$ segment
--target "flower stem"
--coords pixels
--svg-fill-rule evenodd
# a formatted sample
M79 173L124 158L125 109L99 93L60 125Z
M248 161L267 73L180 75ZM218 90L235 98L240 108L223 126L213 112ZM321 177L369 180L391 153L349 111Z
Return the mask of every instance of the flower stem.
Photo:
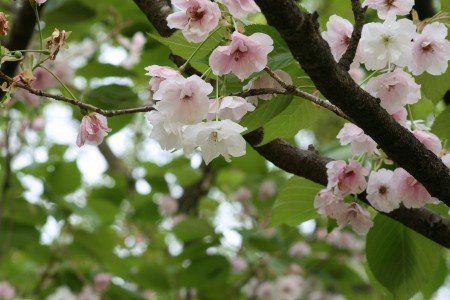
M37 4L35 1L33 5L32 3L33 10L36 18L36 21L38 29L39 35L40 49L42 52L43 48L43 42L41 26L40 21L39 14L37 10ZM40 62L41 58L41 53L39 53L38 61Z
M219 26L213 31L212 31L210 35L202 42L199 45L193 52L186 61L178 70L182 73L192 59L198 52L203 45L207 42L209 38L213 36L217 31L223 27L224 26Z
M409 118L411 122L411 129L414 130L415 128L415 123L412 112L411 106L409 104L405 106L407 106L407 107Z
M49 69L46 67L42 65L40 65L38 66L44 69L56 79L59 83L70 95L74 100L77 100L77 98L66 85L62 82L60 78Z
M219 77L217 77L216 82L216 109L215 116L216 114L215 118L217 122L219 118Z

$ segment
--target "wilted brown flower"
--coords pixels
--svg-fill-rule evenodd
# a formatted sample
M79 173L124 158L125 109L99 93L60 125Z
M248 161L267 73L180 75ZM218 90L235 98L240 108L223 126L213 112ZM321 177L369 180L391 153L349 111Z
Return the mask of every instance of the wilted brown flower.
M66 42L71 32L67 32L63 30L59 31L56 27L51 35L52 36L47 39L46 47L50 50L50 58L51 60L55 60L56 56L57 55L59 51L61 46L65 48L69 48Z
M7 14L6 16L3 12L0 12L0 36L6 36L9 30L9 26L7 18Z

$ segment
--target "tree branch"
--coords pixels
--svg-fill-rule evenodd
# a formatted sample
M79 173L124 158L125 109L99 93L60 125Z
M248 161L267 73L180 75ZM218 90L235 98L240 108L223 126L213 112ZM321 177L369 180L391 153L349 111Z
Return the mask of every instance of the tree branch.
M362 8L359 0L351 0L351 4L355 22L354 28L351 37L349 45L346 51L339 61L339 64L341 68L347 71L350 69L350 66L354 59L355 58L356 52L361 35L362 29L365 22L365 14L366 8Z
M172 8L170 5L170 1L164 0L133 0L140 10L145 14L147 18L150 22L155 27L159 34L163 37L169 37L176 30L168 28L166 19L169 14L172 13Z
M278 167L288 172L326 186L327 182L326 165L332 159L323 157L314 151L298 149L281 139L274 140L262 146L258 146L263 138L263 132L261 128L243 136L247 141L258 153ZM383 213L386 215L398 221L408 227L445 247L450 249L450 220L449 220L430 210L425 208L415 209L408 209L402 206L390 213ZM366 194L364 193L357 196L360 200L370 205L366 198Z
M378 143L385 153L424 185L431 194L450 206L450 171L432 152L427 149L406 129L397 123L379 104L378 100L359 87L351 78L347 71L336 64L331 54L328 44L322 39L317 21L317 16L306 13L300 10L295 1L291 0L255 0L266 17L269 24L275 27L287 43L294 56L322 94L332 103L338 107L347 115L361 128Z
M16 86L20 88L24 89L33 94L68 103L102 115L109 117L117 116L126 114L130 114L140 112L146 112L154 110L153 105L117 110L104 110L90 104L86 103L73 99L65 97L66 96L57 95L34 89L27 84L20 82L15 81L14 79L8 76L0 71L0 78L12 85Z

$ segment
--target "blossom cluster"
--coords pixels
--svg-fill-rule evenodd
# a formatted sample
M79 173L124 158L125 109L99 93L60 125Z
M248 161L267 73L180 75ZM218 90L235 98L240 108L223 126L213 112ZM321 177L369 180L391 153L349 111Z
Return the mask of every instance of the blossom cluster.
M150 137L158 141L164 150L181 149L188 154L198 147L201 149L204 161L208 164L221 154L229 162L231 156L236 157L244 155L246 151L246 144L241 134L247 129L238 123L246 113L254 110L255 106L245 99L237 96L230 96L220 97L217 89L215 99L208 98L214 89L212 85L197 75L193 75L186 78L177 70L157 65L146 67L147 75L153 76L149 83L154 100L158 100L154 106L155 110L147 114L147 119L153 127ZM254 73L263 70L267 63L269 54L273 49L273 41L269 35L261 33L257 33L247 36L235 30L230 35L225 45L220 45L213 50L209 58L209 64L213 73L218 76L233 73L240 79L244 80ZM222 15L218 3L205 0L182 1L173 0L172 4L180 10L167 16L168 27L181 29L184 36L188 41L198 43L206 40L218 25ZM260 11L253 0L230 1L218 1L225 6L231 15L237 18L245 17L249 13Z
M383 1L379 0L365 0L362 5L377 10L379 18L384 19L383 23L372 22L364 25L352 67L363 64L367 70L374 70L377 75L369 79L363 88L374 97L379 99L379 105L400 124L405 127L427 148L437 156L441 156L443 151L440 139L430 132L425 131L426 127L417 125L417 121L407 121L408 114L406 106L417 103L421 98L421 86L416 83L413 76L427 72L433 75L443 74L447 69L450 56L450 43L446 38L448 30L445 25L437 22L415 24L409 19L397 19L396 15L406 15L411 11L414 1L408 0ZM375 141L356 125L347 122L337 135L341 145L350 145L352 154L356 156L372 158L371 171L361 166L358 161L350 160L348 164L344 161L334 161L327 164L328 183L327 188L319 192L315 199L315 205L319 213L335 219L341 228L350 222L357 233L365 233L371 227L370 214L356 203L347 204L344 200L345 196L366 192L369 203L378 211L389 212L400 207L401 203L405 208L418 208L428 203L433 203L438 200L431 196L422 184L405 170L401 168L390 169L380 168L381 164L373 162L383 162L384 158ZM334 14L327 24L327 30L321 34L329 45L334 58L337 62L346 51L350 42L353 27L350 22Z

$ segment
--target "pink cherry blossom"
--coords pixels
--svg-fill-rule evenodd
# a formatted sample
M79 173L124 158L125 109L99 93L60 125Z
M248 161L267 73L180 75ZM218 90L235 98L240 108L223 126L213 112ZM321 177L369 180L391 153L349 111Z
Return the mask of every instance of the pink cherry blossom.
M267 88L282 89L282 86L274 79L268 74L263 74L263 75L255 79L250 80L248 84L243 87L243 90L259 89L263 88ZM275 70L274 73L282 79L286 84L291 85L292 83L292 79L290 75L286 72L282 70ZM251 96L246 98L250 103L257 104L258 102L258 98L264 100L269 100L273 98L273 94L267 94L265 95Z
M377 23L369 23L364 25L362 30L361 37L358 48L359 49L358 60L365 65L368 70L380 70L392 63L398 66L404 67L410 64L412 56L412 40L416 33L416 27L411 20L403 19L396 21L394 14L390 13L383 24Z
M322 36L324 40L326 40L330 47L333 57L338 62L347 49L353 30L353 25L347 20L341 17L336 15L332 15L326 25L327 31L322 32Z
M274 197L277 191L277 187L275 182L274 181L269 179L270 180L265 180L260 186L258 192L259 199L263 201L268 200L273 197Z
M392 183L396 190L399 198L402 202L405 207L410 208L419 208L423 206L427 203L433 203L439 200L431 196L424 186L405 170L401 168L395 169L393 174Z
M364 7L368 6L373 9L377 10L378 17L381 19L386 19L388 13L392 13L396 15L407 15L411 11L414 4L414 0L365 0L362 5Z
M79 133L77 139L77 146L80 147L86 143L92 145L97 145L101 144L104 138L111 129L107 125L107 120L105 116L96 113L92 113L94 114L85 115L82 119Z
M377 148L377 144L372 138L365 134L363 130L357 126L351 123L346 123L340 131L336 137L340 140L340 145L346 145L351 144L351 150L354 155L360 155L366 152L370 156L374 154L380 154Z
M443 155L441 159L444 164L449 168L450 168L450 153L445 154L444 157Z
M289 251L289 255L292 257L301 257L309 255L311 252L311 248L307 243L303 242L298 242L296 243L290 247Z
M155 92L159 89L160 83L169 78L173 78L182 77L182 76L179 71L168 67L156 65L152 65L145 68L147 72L145 75L153 76L149 83L150 89L154 92Z
M39 5L43 4L48 0L35 0L35 2Z
M235 200L242 203L246 202L250 199L252 194L250 190L246 187L242 186L235 192L233 196L234 200Z
M178 210L179 205L177 200L169 195L164 195L160 198L159 203L159 210L163 213L170 215L171 215L175 214Z
M243 156L246 152L246 143L241 134L246 128L228 119L220 121L204 122L198 124L186 126L183 135L184 142L183 147L185 152L190 153L195 147L199 146L201 149L203 158L206 164L207 164L220 155L224 157L227 162L230 162L230 156L236 157Z
M207 83L198 76L194 75L187 78L179 77L167 79L160 84L159 88L155 93L153 98L160 101L154 106L157 110L166 114L170 122L179 122L185 124L194 124L203 120L206 116L209 109L209 99L208 95L214 90L211 84Z
M7 300L12 300L15 296L15 290L13 286L12 286L7 282L0 282L0 299Z
M342 213L336 216L336 221L340 228L345 227L349 223L351 224L354 231L359 234L366 234L373 225L369 212L356 203L344 203L345 209Z
M240 256L235 256L237 257L233 257L230 259L230 263L232 268L233 273L239 273L245 270L248 266L247 262L244 258Z
M209 63L215 75L223 75L232 72L242 81L247 78L253 73L263 70L267 63L267 56L273 49L273 40L267 34L261 33L255 33L248 37L236 31L232 35L230 44L226 46L219 46L213 51L209 58Z
M361 68L359 63L355 61L350 66L350 68L348 72L352 79L357 83L362 81L365 77L365 71Z
M351 194L356 194L360 193L366 189L367 183L365 177L369 174L368 170L361 166L359 162L354 160L349 160L349 164L341 160L326 163L328 180L327 189L333 189L335 194L345 196Z
M247 102L245 98L234 96L228 96L219 100L219 104L218 106L215 99L210 101L209 111L207 117L208 120L213 120L216 116L217 105L218 107L219 118L223 120L224 119L229 119L235 121L239 121L247 112L254 111L255 107L251 104Z
M243 18L249 15L247 14L260 12L260 10L254 0L221 0L217 1L219 2L226 6L231 14L232 15L236 18Z
M77 300L100 300L100 295L96 292L94 291L92 287L88 286L84 286L80 294L78 295Z
M125 68L130 69L135 65L140 62L143 49L147 40L142 32L136 32L131 39L121 36L122 35L117 36L117 39L120 44L128 50L128 54L124 60L121 63Z
M289 275L280 277L276 280L275 287L275 291L276 299L299 299L303 292L304 288L304 280L298 275Z
M258 299L265 300L272 300L274 299L275 287L273 283L268 281L261 283L256 289L256 294L258 298Z
M328 189L323 189L317 194L314 200L314 208L316 208L318 213L324 215L328 217L335 218L335 213L339 210L340 206L343 202L343 198L335 194L332 190Z
M95 287L96 291L101 292L105 291L109 286L112 280L112 275L109 273L100 273L96 275L94 281L95 283Z
M392 114L391 113L392 118L398 122L401 125L405 127L406 126L407 116L407 111L405 107L401 107L398 111Z
M182 11L174 12L167 17L168 27L173 28L181 29L184 36L188 41L196 43L202 42L207 38L209 34L218 24L221 14L220 10L217 4L208 0L192 0L188 1L184 0L172 0L172 4Z
M413 59L409 68L414 75L419 75L425 71L433 75L439 75L446 72L448 65L448 60L450 60L450 42L446 38L448 31L447 27L441 23L435 22L425 26L421 34L418 34L414 39L412 51Z
M411 132L419 141L425 145L425 147L431 151L438 156L439 156L441 151L442 151L442 145L440 139L435 135L431 133L422 131L420 130L415 130Z
M147 119L152 126L152 129L149 137L157 141L160 145L162 149L170 151L170 150L180 148L182 147L182 138L183 124L175 122L170 122L167 115L161 112L157 111L152 111L146 114Z
M421 97L420 89L420 85L416 84L413 77L400 69L396 69L395 71L386 73L370 79L364 89L373 96L378 98L381 100L380 105L387 110L388 114L393 114L399 111L401 107L405 106L407 104L413 104L418 102Z
M374 208L382 212L389 212L396 209L400 206L400 201L396 194L396 188L392 185L392 181L393 171L384 169L379 169L381 170L371 172L368 181L367 190L367 199Z

